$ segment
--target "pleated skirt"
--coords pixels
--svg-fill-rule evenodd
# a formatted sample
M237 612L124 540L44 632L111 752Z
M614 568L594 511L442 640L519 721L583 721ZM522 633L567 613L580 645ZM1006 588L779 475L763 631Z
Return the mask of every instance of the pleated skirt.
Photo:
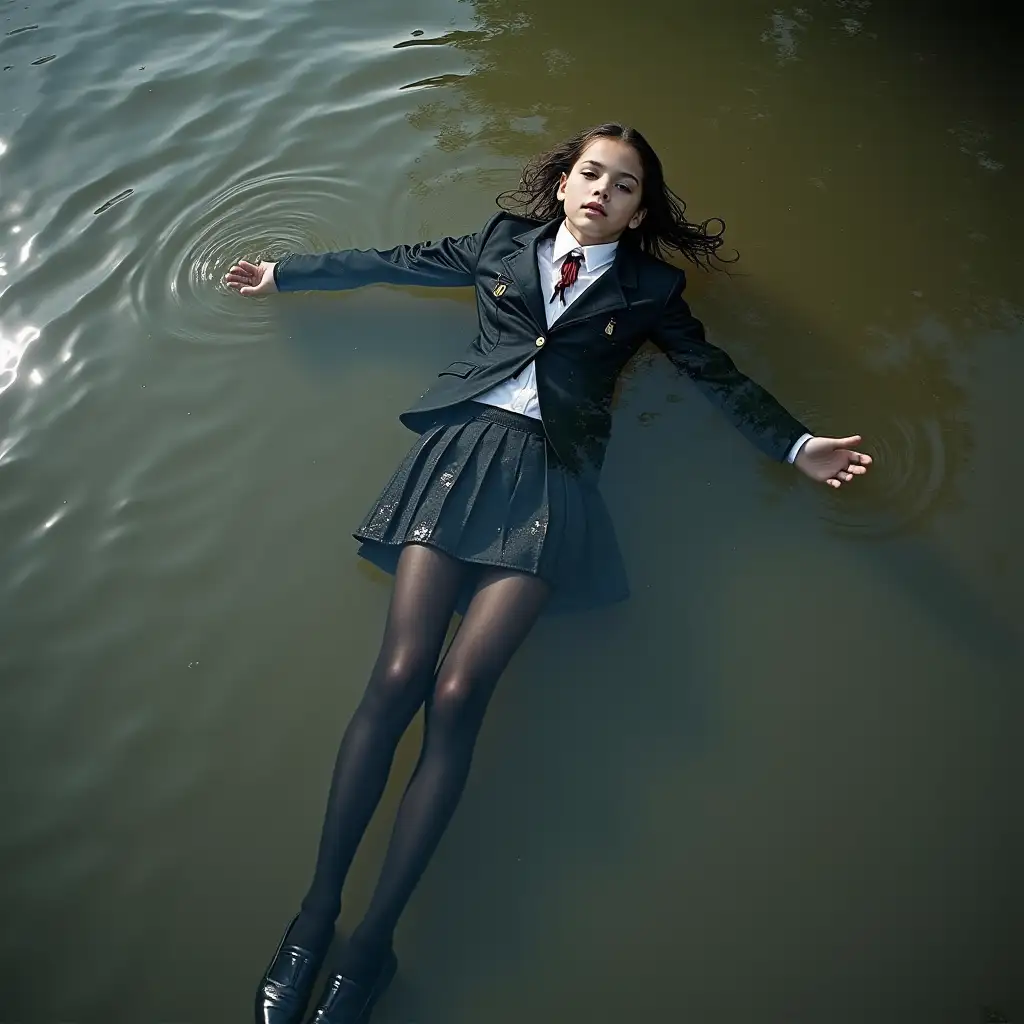
M404 544L428 544L472 566L508 568L538 576L553 588L545 612L575 611L611 604L629 597L628 581L611 517L596 485L584 483L563 465L547 441L541 421L477 402L467 402L440 413L435 424L420 434L353 536L362 543L357 553L388 573L394 573ZM480 571L469 574L456 608L464 614Z

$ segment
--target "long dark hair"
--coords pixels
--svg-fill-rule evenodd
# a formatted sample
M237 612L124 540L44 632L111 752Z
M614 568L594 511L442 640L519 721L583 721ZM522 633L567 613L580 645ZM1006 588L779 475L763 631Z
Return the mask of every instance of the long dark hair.
M626 230L621 239L657 257L668 258L674 251L696 265L710 269L720 263L733 262L737 257L726 260L717 254L722 244L725 225L721 218L712 218L699 224L690 223L685 217L686 203L665 184L661 161L643 135L632 127L612 122L586 129L530 161L524 169L519 186L498 196L497 201L502 208L541 221L548 221L562 215L562 204L555 196L561 175L568 174L590 143L599 138L617 139L632 146L639 156L643 170L641 207L647 211L639 228Z

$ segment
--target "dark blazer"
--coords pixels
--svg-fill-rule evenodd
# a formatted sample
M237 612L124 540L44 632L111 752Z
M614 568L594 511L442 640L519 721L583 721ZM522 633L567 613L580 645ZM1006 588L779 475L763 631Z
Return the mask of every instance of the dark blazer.
M538 398L547 439L562 461L581 476L598 476L611 432L611 402L617 376L645 339L651 339L754 444L772 458L782 460L806 429L760 386L737 370L726 353L706 341L703 327L683 300L684 272L629 245L620 243L613 265L566 309L551 328L547 328L537 264L537 242L555 234L562 219L542 224L498 212L476 234L390 249L287 256L276 265L275 278L280 291L349 289L379 283L436 286L475 286L480 330L461 358L440 370L437 382L400 416L404 424L420 432L432 423L440 410L472 398L515 375L535 358Z

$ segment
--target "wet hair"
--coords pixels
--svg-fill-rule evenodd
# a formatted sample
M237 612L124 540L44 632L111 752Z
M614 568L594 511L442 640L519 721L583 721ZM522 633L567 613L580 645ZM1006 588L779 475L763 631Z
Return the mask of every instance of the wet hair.
M637 229L626 228L621 240L660 258L668 258L674 252L697 265L710 270L720 263L734 262L736 255L726 260L719 256L725 225L721 218L712 218L698 224L689 222L685 217L686 203L666 185L661 160L642 134L631 127L613 121L584 130L530 161L525 167L518 188L503 193L496 198L500 208L540 221L549 221L563 214L563 205L556 195L561 176L570 172L588 146L597 139L606 138L619 140L631 146L637 153L643 169L641 208L646 210L646 215Z

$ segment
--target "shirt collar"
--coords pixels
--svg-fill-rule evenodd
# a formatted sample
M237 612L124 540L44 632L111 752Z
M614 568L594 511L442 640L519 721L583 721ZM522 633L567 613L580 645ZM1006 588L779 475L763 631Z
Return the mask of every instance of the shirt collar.
M615 257L618 241L595 245L581 246L570 233L563 219L558 229L554 242L552 253L552 260L557 262L574 249L581 248L584 254L584 264L587 270L591 272L613 261Z

